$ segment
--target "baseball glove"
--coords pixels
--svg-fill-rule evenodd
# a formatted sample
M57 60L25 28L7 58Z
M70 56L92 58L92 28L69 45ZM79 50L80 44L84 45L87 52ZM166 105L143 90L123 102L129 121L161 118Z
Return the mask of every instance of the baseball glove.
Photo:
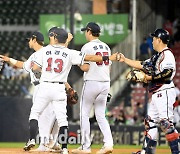
M70 89L66 89L67 98L67 102L69 105L73 105L78 103L78 96L77 92L72 88L68 88Z
M142 82L147 83L146 76L144 75L146 75L142 70L134 69L130 71L129 71L126 76L126 79L129 81Z

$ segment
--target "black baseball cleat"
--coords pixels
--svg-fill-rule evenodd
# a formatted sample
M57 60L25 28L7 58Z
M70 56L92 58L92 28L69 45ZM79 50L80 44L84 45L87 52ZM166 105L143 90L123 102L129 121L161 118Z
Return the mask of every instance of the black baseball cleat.
M35 139L30 139L32 140L29 140L26 144L23 149L26 151L30 151L35 145Z

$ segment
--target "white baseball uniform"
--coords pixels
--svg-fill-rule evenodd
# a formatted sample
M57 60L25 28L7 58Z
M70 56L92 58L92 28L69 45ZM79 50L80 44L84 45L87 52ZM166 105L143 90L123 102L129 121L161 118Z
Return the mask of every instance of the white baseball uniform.
M57 124L55 124L54 123L55 119L55 115L52 109L52 105L50 103L45 109L44 111L39 118L38 123L39 130L39 134L41 139L41 144L43 144L49 141L51 131L53 123L55 128L56 126L57 128ZM30 73L31 83L35 85L34 91L33 94L33 104L35 103L35 99L37 92L39 88L39 80L34 74L31 69L33 64L34 58L35 58L38 51L37 51L33 53L24 64L23 66L24 70L25 70ZM57 131L52 133L54 133L53 135L59 134L58 133L59 130L55 129Z
M34 119L38 120L39 116L43 111L48 104L52 104L53 108L54 113L55 111L56 118L58 122L58 126L60 127L64 126L68 126L67 115L66 116L67 110L66 111L67 102L67 98L65 90L65 86L64 83L67 82L67 78L72 65L78 65L83 64L84 59L85 55L78 51L69 49L63 46L57 45L49 45L45 47L41 50L41 51L37 53L36 59L33 61L42 68L42 72L40 80L40 84L35 98L35 102L31 108L30 119Z
M103 142L104 140L104 146L113 146L113 140L111 132L110 127L106 118L105 117L105 113L107 97L108 93L110 89L110 67L111 63L108 59L107 61L99 62L89 62L90 67L88 71L89 72L84 72L84 83L81 96L80 105L80 120L82 141L82 149L85 150L90 149L91 142L90 137L90 130L89 115L92 108L94 105L95 114L97 121L101 131L102 132L104 137ZM109 49L108 45L98 39L95 39L85 44L81 49L82 53L85 53L89 55L93 55L110 56L111 54L110 47Z
M152 99L149 105L148 112L148 114L151 118L153 120L156 122L158 122L162 119L168 119L169 121L173 121L173 103L175 102L176 92L175 94L174 84L172 80L175 75L176 69L176 65L174 56L171 51L167 48L165 48L162 52L158 53L160 54L156 62L155 68L156 66L156 72L154 73L158 74L164 70L165 69L172 69L173 71L171 78L170 76L171 83L169 84L163 83L165 84L160 84L160 87L155 89L153 92ZM157 138L158 132L157 128L153 129L149 129L148 133L151 137L152 140L156 140ZM150 123L150 127L155 124Z

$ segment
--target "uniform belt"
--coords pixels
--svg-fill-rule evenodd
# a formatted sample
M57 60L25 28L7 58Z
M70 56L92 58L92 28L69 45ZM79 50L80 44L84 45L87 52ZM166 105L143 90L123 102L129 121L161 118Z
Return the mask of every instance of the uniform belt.
M64 82L55 82L57 81L53 82L49 81L45 81L43 82L53 83L64 84Z
M35 86L41 83L38 81L34 81L33 83Z

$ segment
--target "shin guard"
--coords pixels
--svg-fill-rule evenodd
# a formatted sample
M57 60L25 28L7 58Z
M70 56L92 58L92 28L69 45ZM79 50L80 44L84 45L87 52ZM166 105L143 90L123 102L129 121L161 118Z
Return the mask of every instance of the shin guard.
M157 141L151 139L146 136L145 137L145 141L144 142L143 149L144 149L146 154L155 154L156 147L157 143Z
M175 132L174 132L170 134L168 134L167 133L166 138L169 142L169 145L171 149L172 154L179 154L180 152L180 143L179 134Z

